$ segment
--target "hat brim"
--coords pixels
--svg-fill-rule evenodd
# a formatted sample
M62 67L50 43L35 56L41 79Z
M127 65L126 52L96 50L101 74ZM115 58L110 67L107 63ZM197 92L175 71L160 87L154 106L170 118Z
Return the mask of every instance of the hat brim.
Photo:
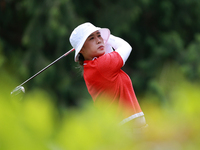
M78 55L82 48L85 42L89 36L89 34L90 36L93 32L98 31L101 33L101 37L103 38L104 42L104 44L106 44L109 38L110 34L110 30L107 28L100 28L96 27L93 31L92 29L91 32L84 36L83 40L82 41L79 45L80 46L76 48L75 55L75 59L74 57L76 63L78 60Z

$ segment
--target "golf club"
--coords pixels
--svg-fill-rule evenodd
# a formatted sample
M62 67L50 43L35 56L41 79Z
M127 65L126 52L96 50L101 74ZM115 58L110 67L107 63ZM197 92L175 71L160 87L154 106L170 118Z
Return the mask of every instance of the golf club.
M23 85L38 75L44 71L58 61L69 54L70 53L75 50L74 48L70 50L64 54L54 61L41 70L37 73L25 81L14 89L11 93L11 95L16 95L20 93L22 91L24 94L25 92L25 88L21 85Z

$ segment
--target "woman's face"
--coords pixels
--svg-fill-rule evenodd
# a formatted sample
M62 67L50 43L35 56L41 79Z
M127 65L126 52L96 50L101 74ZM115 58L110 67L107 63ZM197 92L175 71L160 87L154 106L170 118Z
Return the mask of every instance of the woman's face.
M105 52L105 47L103 37L102 39L101 35L99 31L95 31L97 32L93 32L90 36L89 35L83 46L80 52L84 57L85 60L91 60L95 57L97 57L102 56Z

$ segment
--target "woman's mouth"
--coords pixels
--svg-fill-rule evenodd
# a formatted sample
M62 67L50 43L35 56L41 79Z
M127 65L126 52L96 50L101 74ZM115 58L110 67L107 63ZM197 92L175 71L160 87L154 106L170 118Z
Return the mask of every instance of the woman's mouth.
M103 46L99 46L98 49L103 50L104 50L104 46L102 45Z

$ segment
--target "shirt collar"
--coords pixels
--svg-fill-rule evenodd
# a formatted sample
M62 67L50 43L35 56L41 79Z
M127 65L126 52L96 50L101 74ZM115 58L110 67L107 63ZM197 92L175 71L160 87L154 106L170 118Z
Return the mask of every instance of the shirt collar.
M85 60L83 64L83 66L88 64L87 63L87 62L92 61L98 58L96 57L95 57L91 60Z

